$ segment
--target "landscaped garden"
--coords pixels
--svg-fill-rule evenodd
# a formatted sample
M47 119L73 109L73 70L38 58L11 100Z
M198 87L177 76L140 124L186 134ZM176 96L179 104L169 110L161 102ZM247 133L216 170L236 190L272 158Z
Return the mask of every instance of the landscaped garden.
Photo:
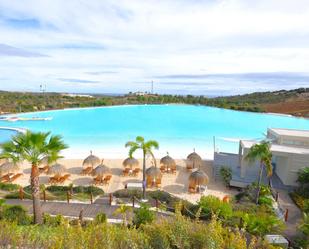
M309 167L307 167L299 171L298 176L299 187L294 190L290 195L293 200L297 206L301 209L303 213L303 217L301 223L299 226L300 235L296 238L296 242L299 247L305 248L309 248Z

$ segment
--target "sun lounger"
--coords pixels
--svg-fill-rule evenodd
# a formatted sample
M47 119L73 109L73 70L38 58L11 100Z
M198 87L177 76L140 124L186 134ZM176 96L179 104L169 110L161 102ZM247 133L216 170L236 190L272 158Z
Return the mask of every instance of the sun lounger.
M9 182L13 182L23 175L22 173L18 173L9 178Z
M135 168L133 171L133 176L138 176L139 172L140 172L140 169L139 168Z
M93 178L93 184L95 185L99 185L103 183L103 181L102 176L95 176L97 177Z
M104 177L103 182L103 184L107 184L105 185L109 184L110 181L112 177L111 175L106 175L108 176Z
M49 184L55 184L59 183L60 179L61 178L57 177L53 176L55 177L50 177L49 180Z
M164 173L166 172L166 167L165 166L161 166L160 169L161 172Z
M61 184L62 184L67 180L68 180L71 175L69 174L65 174L64 176L60 177L59 182Z
M9 173L5 175L0 178L0 182L7 183L5 182L9 182L11 176L15 174L12 173Z
M90 175L91 174L93 169L91 168L93 167L88 167L84 169L83 169L81 173L81 175Z
M189 187L188 189L189 193L196 193L197 192L196 189L197 188Z
M128 176L130 172L130 169L129 168L125 168L123 171L123 176Z
M159 178L160 179L156 179L155 184L156 187L160 188L161 186L161 179Z

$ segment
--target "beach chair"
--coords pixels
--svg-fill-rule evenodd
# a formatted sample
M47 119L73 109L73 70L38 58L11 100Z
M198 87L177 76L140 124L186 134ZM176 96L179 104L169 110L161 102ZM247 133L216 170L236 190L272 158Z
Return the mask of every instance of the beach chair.
M153 184L151 179L149 178L147 178L146 183L147 188L151 188Z
M130 171L130 169L129 168L125 168L123 171L123 176L128 176Z
M133 171L133 176L138 176L139 172L140 172L140 168L135 168Z
M91 168L93 167L88 167L84 169L83 169L81 173L81 175L90 175L91 174L93 169Z
M39 169L39 173L46 173L48 171L49 167L50 166L45 165L47 166L41 167Z
M196 191L197 193L196 188L192 187L189 187L188 190L189 193L192 194L196 193Z
M22 173L18 173L9 178L9 182L13 182L23 175Z
M161 172L164 173L166 172L166 167L165 166L161 166L160 169Z
M161 178L157 178L155 182L155 186L158 188L162 187L161 186Z
M112 175L106 175L108 176L104 177L103 182L103 184L108 185L112 177Z
M60 182L61 177L57 176L53 176L55 177L50 177L49 180L49 184L56 184Z
M4 183L9 182L11 176L15 174L12 173L9 173L5 175L0 178L0 182Z
M94 185L98 185L102 184L102 180L103 182L102 177L103 176L97 176L93 178L93 183Z
M61 184L62 184L67 180L68 180L71 175L69 174L65 174L64 176L60 177L59 182Z
M171 172L172 174L176 174L176 168L171 168Z

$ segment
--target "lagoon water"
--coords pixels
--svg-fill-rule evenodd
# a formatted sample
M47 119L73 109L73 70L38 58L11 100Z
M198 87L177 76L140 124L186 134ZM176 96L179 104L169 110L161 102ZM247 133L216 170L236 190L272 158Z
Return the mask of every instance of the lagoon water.
M185 158L188 153L192 152L193 148L205 158L212 158L214 149L213 137L216 136L216 149L222 151L237 152L238 148L237 139L249 139L264 138L268 127L281 128L304 129L309 130L309 120L305 119L278 115L242 112L204 106L182 105L130 105L126 106L120 106L61 110L31 113L19 114L20 117L52 117L51 121L20 121L14 122L0 121L0 126L27 128L33 131L50 131L54 134L61 134L70 148L63 153L70 158L84 157L92 150L101 157L110 158L122 158L128 155L124 145L128 140L134 140L137 135L143 136L147 139L156 139L160 145L160 150L154 154L159 156L163 155L168 151L174 158Z

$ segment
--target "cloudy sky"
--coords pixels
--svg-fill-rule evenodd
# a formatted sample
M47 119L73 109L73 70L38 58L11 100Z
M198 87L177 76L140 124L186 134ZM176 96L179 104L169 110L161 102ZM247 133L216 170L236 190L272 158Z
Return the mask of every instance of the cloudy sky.
M154 92L167 93L217 95L225 95L258 91L309 87L309 0L147 0L0 0L0 90L38 91L41 84L46 85L47 91L57 91L97 93L125 93L139 90L150 91L150 82L154 80Z

